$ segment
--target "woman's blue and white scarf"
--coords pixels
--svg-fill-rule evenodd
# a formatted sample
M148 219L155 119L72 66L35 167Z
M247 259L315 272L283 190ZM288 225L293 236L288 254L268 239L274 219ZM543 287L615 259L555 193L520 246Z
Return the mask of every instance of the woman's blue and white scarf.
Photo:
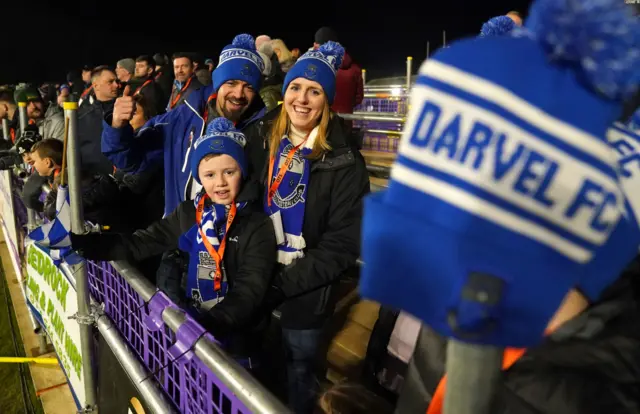
M217 291L214 290L214 277L216 269L216 264L204 245L197 222L179 238L179 248L190 254L187 284L186 296L191 299L196 307L208 310L223 300L228 290L228 283L224 266L222 270L221 288ZM229 206L212 203L205 203L202 218L202 228L209 242L217 252L222 241L226 232L227 215ZM205 192L199 192L194 201L196 209ZM247 202L242 203L235 203L238 211L246 206Z
M311 162L307 157L312 151L318 128L315 128L303 146L295 153L289 170L285 173L282 181L273 197L271 206L267 205L268 190L264 202L265 212L272 218L278 242L278 262L285 265L289 265L297 259L304 257L304 249L306 244L302 233L311 166ZM271 184L277 175L280 167L285 161L290 150L295 147L288 137L284 136L281 141L278 151L277 161L274 166L272 176L268 177Z

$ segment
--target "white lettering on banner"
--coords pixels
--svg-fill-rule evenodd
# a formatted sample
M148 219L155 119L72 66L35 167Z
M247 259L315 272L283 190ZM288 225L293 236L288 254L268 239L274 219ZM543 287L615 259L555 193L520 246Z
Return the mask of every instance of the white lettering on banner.
M588 261L591 255L584 247L568 239L565 248L558 245L560 235L540 235L554 232L530 220L522 219L507 226L505 214L517 220L519 209L546 220L565 232L595 245L602 244L619 219L623 208L623 199L615 179L596 168L578 159L489 110L425 85L415 85L413 92L414 106L419 105L407 121L399 155L442 173L448 174L463 182L461 187L439 178L437 174L422 173L429 176L430 185L412 183L402 165L399 171L401 181L437 197L448 191L448 202L474 214L479 214L502 225L545 243L578 261ZM467 194L462 202L460 191ZM497 203L493 197L509 204Z
M640 136L629 130L622 124L617 124L607 130L607 139L609 143L618 157L621 183L623 190L637 220L640 220Z
M77 312L77 298L75 290L65 274L44 251L31 243L27 248L26 254L27 268L27 298L29 302L37 312L43 323L76 397L80 404L84 404L85 399L81 347L79 325L68 318Z

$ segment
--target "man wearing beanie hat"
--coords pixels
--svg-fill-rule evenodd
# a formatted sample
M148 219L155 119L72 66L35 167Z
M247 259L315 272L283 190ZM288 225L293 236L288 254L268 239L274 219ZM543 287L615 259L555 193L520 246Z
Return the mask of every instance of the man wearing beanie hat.
M152 118L139 130L137 138L133 138L133 131L128 122L132 117L135 105L131 96L123 96L116 101L113 115L106 118L107 124L102 135L102 150L118 169L127 169L134 168L149 154L160 149L164 159L165 181L165 214L172 212L180 202L193 198L200 188L198 183L194 182L188 166L192 145L204 132L209 122L218 117L224 117L236 123L236 128L241 129L253 120L262 116L264 106L257 94L259 89L264 65L255 48L253 39L249 34L237 35L232 43L224 48L220 55L219 63L213 74L211 86L203 88L203 93L192 93L183 104L160 116ZM156 148L141 148L133 144L136 142L154 142L153 138L147 141L144 136L155 137ZM125 95L133 91L127 90Z
M423 64L411 98L411 108L388 190L373 196L366 202L362 233L364 269L360 290L365 297L409 311L442 335L476 343L522 347L540 343L547 324L569 290L576 287L589 301L596 301L605 287L615 280L637 251L638 233L623 216L625 200L619 186L616 161L605 139L606 130L621 115L623 102L636 92L640 63L640 25L621 1L603 0L588 2L538 0L532 5L526 30L518 28L503 36L488 36L460 41L441 51ZM609 35L612 27L616 27L616 36Z
M245 136L227 119L219 117L209 124L205 134L195 141L189 167L196 179L203 187L194 200L183 201L176 210L160 221L131 235L72 235L73 248L80 251L85 258L97 260L115 260L130 257L138 261L154 255L178 248L190 255L186 292L178 300L187 299L190 311L207 330L224 343L228 334L239 333L244 341L232 341L230 352L251 356L261 342L244 334L252 326L270 281L276 259L276 240L271 220L261 211L259 190L256 183L247 182L247 165L244 152Z
M117 77L121 84L128 84L133 77L135 73L135 60L131 58L126 58L118 61L116 67L116 73Z
M38 126L41 136L45 139L52 138L60 140L64 140L64 116L62 112L52 113L49 117L45 117L46 111L44 102L39 92L34 87L27 87L16 92L16 102L23 102L27 104L27 116L31 122ZM54 105L55 103L50 103Z

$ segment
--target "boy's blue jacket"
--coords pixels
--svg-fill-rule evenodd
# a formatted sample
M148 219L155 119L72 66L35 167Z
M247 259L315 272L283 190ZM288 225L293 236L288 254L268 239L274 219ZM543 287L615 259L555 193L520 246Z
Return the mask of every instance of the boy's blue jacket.
M185 103L166 113L152 118L135 134L130 125L120 128L112 128L111 123L112 114L107 114L104 121L101 145L102 153L119 169L140 172L148 165L164 160L165 187L165 215L173 211L181 202L191 198L187 191L191 178L189 158L191 144L201 136L205 130L203 115L207 105L207 101L214 91L211 85L192 92ZM264 105L257 93L253 102L243 116L237 128L241 129L264 114Z

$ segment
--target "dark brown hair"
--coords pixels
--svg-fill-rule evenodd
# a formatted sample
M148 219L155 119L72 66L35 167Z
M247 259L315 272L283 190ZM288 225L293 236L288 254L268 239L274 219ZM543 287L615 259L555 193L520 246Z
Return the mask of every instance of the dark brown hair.
M63 151L64 145L60 140L49 138L50 139L45 139L34 144L31 152L37 152L38 156L42 159L50 158L56 165L60 166L62 165Z
M348 383L339 383L326 390L321 396L318 403L317 414L393 414L393 407L387 401L358 384Z

